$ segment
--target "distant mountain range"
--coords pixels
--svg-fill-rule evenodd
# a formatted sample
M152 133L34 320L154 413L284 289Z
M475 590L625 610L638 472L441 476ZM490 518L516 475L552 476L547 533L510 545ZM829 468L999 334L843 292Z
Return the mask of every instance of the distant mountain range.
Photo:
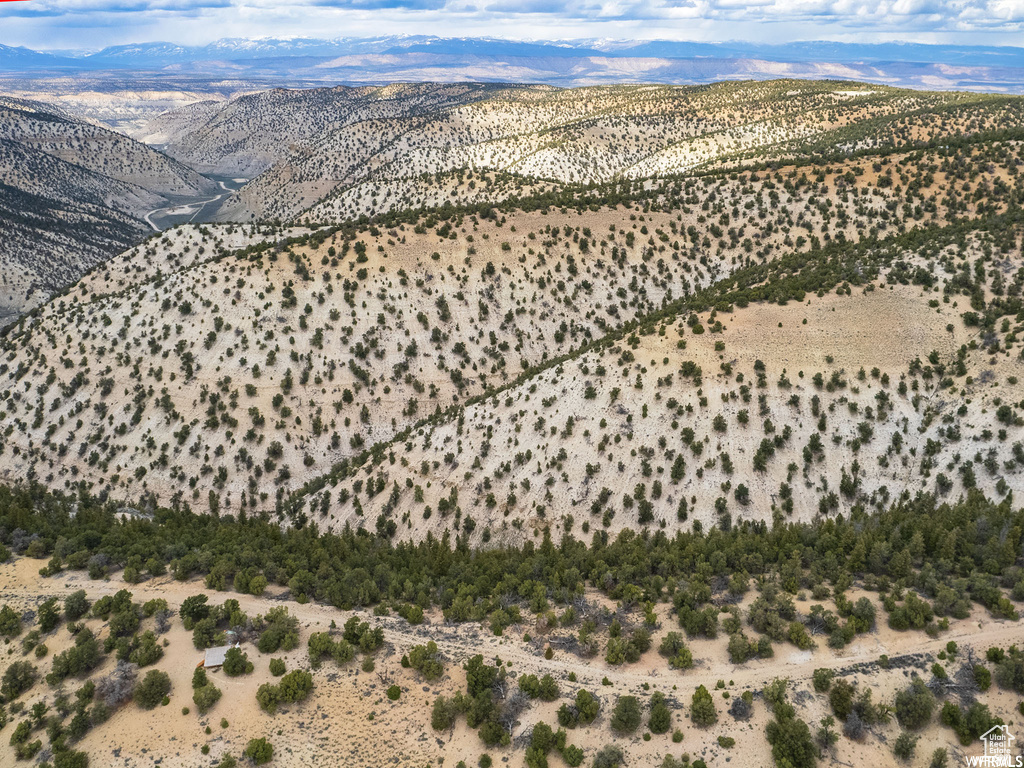
M961 89L1024 92L1024 48L911 44L907 43L861 44L806 42L772 45L738 42L715 43L590 40L531 42L483 38L440 38L424 36L391 36L375 38L311 39L224 39L200 47L154 42L114 46L96 52L62 51L42 52L0 45L0 72L30 75L71 71L139 71L171 77L270 78L283 83L379 83L410 80L548 83L559 86L637 82L700 83L728 79L767 79L781 77L850 79L925 89Z

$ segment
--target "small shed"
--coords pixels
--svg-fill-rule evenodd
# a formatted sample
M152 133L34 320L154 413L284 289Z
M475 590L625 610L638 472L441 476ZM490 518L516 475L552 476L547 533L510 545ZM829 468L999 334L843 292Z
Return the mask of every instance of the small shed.
M233 646L227 645L206 649L205 656L202 666L207 669L220 668L224 663L227 651Z

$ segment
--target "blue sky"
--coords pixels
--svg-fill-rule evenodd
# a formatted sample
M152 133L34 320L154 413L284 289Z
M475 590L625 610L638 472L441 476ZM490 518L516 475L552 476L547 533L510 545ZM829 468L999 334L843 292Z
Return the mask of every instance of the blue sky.
M224 37L304 36L321 38L374 36L390 34L429 34L447 37L485 35L524 40L577 38L668 39L703 41L746 40L761 42L828 40L851 42L904 41L988 45L1024 45L1024 0L297 0L287 3L276 0L31 0L0 4L0 43L44 49L64 48L95 49L114 44L159 40L200 45Z

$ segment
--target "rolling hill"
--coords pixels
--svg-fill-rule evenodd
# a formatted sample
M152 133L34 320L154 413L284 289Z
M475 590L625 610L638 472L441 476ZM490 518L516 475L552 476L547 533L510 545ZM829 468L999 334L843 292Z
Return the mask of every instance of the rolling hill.
M70 489L83 480L93 490L219 509L316 510L320 525L389 526L414 539L460 523L429 511L452 503L453 490L479 522L473 540L499 528L515 541L592 507L604 517L608 487L659 486L655 501L607 510L606 527L714 525L716 509L768 521L783 505L805 519L870 501L882 504L910 488L957 493L973 484L1014 487L1013 438L981 437L1014 427L982 416L1015 401L1015 356L993 355L989 326L965 324L967 304L985 307L1017 286L1010 251L1020 198L1020 146L1001 122L1016 104L998 101L910 113L824 134L827 142L779 142L766 150L770 169L744 170L746 146L713 158L696 175L578 187L556 185L502 202L382 215L370 222L322 228L289 241L266 230L254 246L234 250L226 244L245 228L224 224L171 230L113 260L6 334L6 472ZM738 295L770 296L775 283L803 285L805 309L759 310ZM897 354L883 353L888 325L913 328L920 337ZM968 473L958 440L978 443L971 455L999 470ZM780 325L779 340L760 343L741 329ZM860 143L843 160L825 160L839 137ZM963 414L943 410L971 387L980 388ZM826 338L864 338L859 351L827 348ZM952 386L940 372L955 368L975 383ZM924 464L909 459L904 444L932 452ZM460 188L471 189L480 172L463 171ZM838 289L858 298L825 299Z
M744 162L780 163L933 145L944 139L976 141L1019 124L1018 99L785 80L700 87L604 87L563 90L540 86L405 86L382 89L275 91L221 103L210 102L166 113L153 123L151 136L172 156L203 171L254 177L222 205L216 217L223 221L292 220L327 223L411 208L469 204L556 192L571 187L720 171Z

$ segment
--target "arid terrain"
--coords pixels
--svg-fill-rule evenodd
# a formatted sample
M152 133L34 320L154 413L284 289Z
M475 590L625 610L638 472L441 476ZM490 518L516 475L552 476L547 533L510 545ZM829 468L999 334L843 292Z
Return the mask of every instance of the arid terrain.
M609 741L609 705L624 694L647 698L658 690L681 702L695 685L726 681L715 693L722 715L714 728L696 728L680 713L672 721L685 737L675 744L669 733L646 740L636 737L621 741L631 764L658 764L665 753L687 754L713 765L728 758L756 765L771 764L768 743L746 734L762 730L770 718L760 698L761 689L777 677L787 677L801 716L813 723L830 713L827 697L816 694L810 680L814 669L829 669L839 678L870 688L881 701L903 687L909 671L927 670L952 639L963 656L1020 640L1018 623L977 615L959 621L939 640L928 641L882 628L842 651L783 649L775 659L735 665L728 661L727 637L690 643L691 651L703 661L690 670L670 670L654 651L638 663L618 666L560 651L547 660L543 652L549 643L557 648L558 630L524 643L521 635L534 629L531 624L513 625L505 637L447 624L439 614L430 614L421 625L411 626L402 618L339 610L312 604L287 606L298 620L303 647L312 633L328 631L332 622L340 626L354 615L384 630L384 645L374 655L374 671L361 671L357 663L341 669L329 660L314 671L314 694L301 705L269 715L258 708L254 694L260 685L276 681L267 669L270 655L285 659L288 668L311 668L306 650L264 655L246 646L256 670L238 680L214 672L210 675L225 692L220 702L206 715L180 712L189 702L193 668L203 657L177 619L163 637L167 642L159 667L171 673L171 704L145 713L130 706L81 742L99 764L132 766L216 764L224 754L240 754L249 739L276 731L297 736L271 740L291 745L273 761L284 766L303 766L338 759L351 766L453 764L463 759L470 766L489 751L465 724L442 733L431 733L430 710L437 695L450 695L466 685L460 665L476 654L505 663L512 682L521 674L552 675L566 699L582 688L598 694L603 711L591 726L571 730L571 741L592 753ZM71 574L41 585L32 560L19 560L0 569L4 593L11 605L30 610L47 598L84 589L91 601L127 588L138 602L162 598L176 611L187 596L205 593L201 583L180 583L166 577L137 586L114 580L99 583ZM434 641L447 671L431 682L399 663L412 647ZM515 743L527 739L535 723L555 720L557 704L536 701L527 710L511 733ZM950 731L937 723L918 735L930 748L946 747L952 755L979 754L977 745L961 746ZM879 759L879 751L871 745L844 739L829 756L836 765ZM749 720L726 715L729 699L749 690L759 699ZM277 592L261 598L240 596L241 609L253 617L281 605ZM1015 720L1016 697L997 692L985 697L995 715ZM660 610L652 637L656 648L675 622ZM876 729L875 740L890 741L899 730L894 723ZM403 690L399 700L389 701L384 690L395 683ZM89 620L84 625L102 635L106 627L103 621ZM113 660L95 670L96 680L114 670ZM736 746L725 749L718 744L719 735L737 739ZM50 654L61 652L69 643L48 643ZM891 756L881 758L878 765L903 765ZM889 657L890 669L878 667L882 656ZM208 759L199 752L204 744L211 747ZM749 598L736 604L749 609Z
M848 82L790 80L686 86L546 86L418 83L368 87L119 91L116 99L64 94L61 105L6 97L0 199L25 235L0 261L8 323L0 335L0 666L0 764L49 766L421 765L632 766L954 766L983 751L982 734L1024 721L1024 514L1016 502L1024 492L1024 103L1017 97L907 90ZM223 662L196 672L208 649L238 643Z

